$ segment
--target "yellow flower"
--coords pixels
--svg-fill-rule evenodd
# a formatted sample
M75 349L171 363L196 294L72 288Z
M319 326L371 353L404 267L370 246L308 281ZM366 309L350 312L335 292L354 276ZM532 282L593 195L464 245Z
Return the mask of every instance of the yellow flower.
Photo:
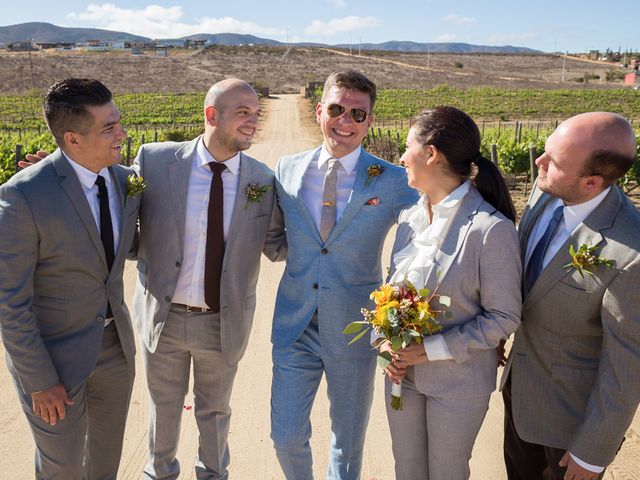
M388 284L383 284L378 291L377 289L371 293L370 298L375 301L375 305L384 305L392 299L393 295L393 287Z

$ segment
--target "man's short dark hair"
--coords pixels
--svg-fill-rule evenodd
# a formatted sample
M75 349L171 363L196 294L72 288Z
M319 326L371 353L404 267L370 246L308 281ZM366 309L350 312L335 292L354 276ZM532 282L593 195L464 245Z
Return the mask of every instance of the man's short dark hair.
M633 165L638 158L635 156L622 155L622 153L605 150L597 150L586 160L582 176L598 175L603 177L605 185L610 185L616 182L619 178L623 177L626 173Z
M376 99L377 92L375 83L359 72L354 70L347 70L345 71L332 73L325 82L323 89L322 101L324 101L329 92L332 87L337 87L342 89L359 91L368 94L370 98L371 110L372 112Z
M91 126L93 119L86 107L95 106L102 106L112 101L112 92L98 80L81 78L70 78L54 83L47 91L44 98L44 114L47 125L59 146L63 145L65 132L70 131L85 134Z

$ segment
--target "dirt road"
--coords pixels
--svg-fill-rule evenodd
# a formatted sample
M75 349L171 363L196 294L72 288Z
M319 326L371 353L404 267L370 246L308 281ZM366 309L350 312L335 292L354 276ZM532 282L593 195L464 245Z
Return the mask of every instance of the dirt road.
M231 402L233 411L230 435L231 463L230 477L237 480L279 480L283 478L276 460L269 434L269 393L271 379L270 330L275 294L283 265L264 261L258 288L258 308L249 348L240 365ZM283 95L267 100L264 127L249 153L274 167L280 155L312 148L322 142L307 103L297 95ZM19 480L32 478L33 444L23 413L19 410L13 387L6 368L0 368L0 403L4 406L0 420L0 479ZM147 401L143 367L138 354L137 375L129 415L119 479L127 480L140 478L146 455L146 427ZM384 411L383 378L380 374L376 381L376 391L367 437L362 480L392 480L394 476L389 434ZM472 480L500 480L505 478L501 457L502 433L502 402L495 393L474 450L471 466ZM330 435L326 390L323 384L318 394L312 415L313 431L314 472L317 479L325 478ZM607 474L607 479L640 479L640 416L637 415L622 450ZM182 465L181 480L194 479L193 462L197 446L197 433L192 408L192 397L185 399L181 439L178 455ZM128 263L126 273L128 299L131 295L135 272L134 264ZM382 265L388 264L391 243L388 238Z

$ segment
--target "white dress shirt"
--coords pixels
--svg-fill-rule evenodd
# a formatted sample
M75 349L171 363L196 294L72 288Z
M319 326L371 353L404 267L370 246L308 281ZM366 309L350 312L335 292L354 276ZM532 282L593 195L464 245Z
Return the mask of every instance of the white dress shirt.
M172 298L172 302L203 308L208 308L204 295L204 273L210 188L213 174L208 164L212 161L216 161L206 148L201 137L198 141L189 179L186 209L184 245L183 258L175 291ZM225 244L227 240L238 188L240 163L240 153L223 162L227 168L221 173L223 184L223 223Z
M452 221L459 209L462 200L470 189L470 182L468 179L437 204L431 206L432 216L430 220L427 209L427 196L422 196L416 205L402 213L400 221L407 221L415 232L412 242L394 254L393 261L396 269L390 281L392 283L401 282L405 279L409 280L417 289L425 288L428 274L438 251L449 230ZM427 357L430 361L445 360L453 359L442 334L436 334L423 337L423 343Z
M63 153L74 170L79 180L97 226L98 232L100 232L100 205L98 195L98 187L95 183L98 175L103 177L108 190L110 214L111 215L114 241L114 252L116 252L119 244L121 210L115 185L111 177L109 170L105 167L97 174L88 169L76 162L64 152Z
M574 205L565 205L563 211L563 216L548 246L543 259L542 268L544 269L577 227L590 215L604 199L609 192L611 187L609 187L589 201ZM532 231L528 241L525 262L527 265L537 243L543 235L551 219L554 210L563 203L561 199L559 199L549 202L545 209L540 215ZM570 452L571 456L576 463L583 468L595 473L601 473L605 467L588 464L577 457Z
M328 159L335 158L326 149L323 144L318 157L313 159L310 163L304 175L301 193L302 198L310 213L319 231L320 225L322 206L324 178L328 168ZM354 151L338 159L341 165L337 173L336 216L336 225L343 213L350 199L357 171L355 169L361 153L361 148L359 145Z

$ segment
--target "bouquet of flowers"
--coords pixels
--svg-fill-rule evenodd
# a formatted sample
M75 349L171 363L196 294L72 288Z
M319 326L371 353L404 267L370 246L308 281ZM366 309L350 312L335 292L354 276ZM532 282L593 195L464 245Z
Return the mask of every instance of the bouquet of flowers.
M417 289L407 280L399 284L384 284L377 290L371 293L370 297L375 303L375 308L371 310L364 308L360 309L365 320L351 322L344 330L343 334L358 334L348 343L351 344L363 337L371 328L384 339L390 342L392 350L396 351L407 346L412 342L419 344L423 343L423 336L431 335L442 331L443 327L436 318L439 314L443 313L448 317L451 313L447 310L437 310L433 308L433 301L436 296L440 305L446 308L450 306L450 298L432 292L428 289ZM391 405L394 410L402 410L401 384L393 383L391 391ZM385 370L392 360L389 352L383 352L378 355L378 364Z

